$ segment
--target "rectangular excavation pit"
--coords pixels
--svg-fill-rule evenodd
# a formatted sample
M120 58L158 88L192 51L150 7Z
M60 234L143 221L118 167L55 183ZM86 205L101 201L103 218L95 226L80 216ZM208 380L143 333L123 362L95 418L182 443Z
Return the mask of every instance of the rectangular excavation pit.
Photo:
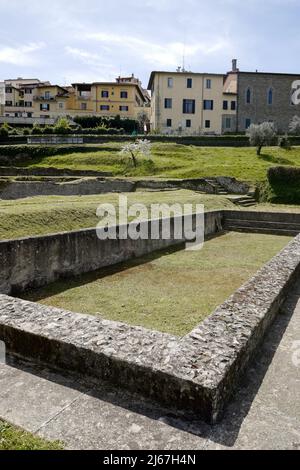
M107 266L178 244L175 240L148 244L116 241L105 246L97 240L94 229L62 234L0 242L0 254L2 265L0 282L0 339L6 343L8 353L48 365L61 370L66 370L97 380L107 380L116 385L142 394L171 408L176 412L190 413L211 423L221 419L226 404L234 392L240 377L286 297L295 280L299 279L300 267L300 235L296 236L290 243L226 300L209 316L182 337L91 315L81 314L22 300L5 294L22 295L21 292L31 287L40 287L72 274L79 274ZM226 220L226 211L216 211L206 214L206 236L221 232Z
M179 336L183 336L195 327L278 252L290 241L290 237L273 235L230 232L207 240L200 251L186 251L183 246L173 247L74 278L62 280L39 289L30 290L23 295L22 299L81 313L98 315L104 319L119 321Z

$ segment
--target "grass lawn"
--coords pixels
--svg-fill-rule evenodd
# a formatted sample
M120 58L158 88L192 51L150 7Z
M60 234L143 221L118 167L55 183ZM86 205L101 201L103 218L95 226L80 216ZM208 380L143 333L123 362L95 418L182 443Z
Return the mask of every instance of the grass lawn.
M50 196L27 198L22 200L0 201L0 239L11 239L25 236L42 235L56 232L73 230L83 228L94 227L98 224L99 219L96 215L96 209L100 203L111 203L118 206L119 194L115 193L87 196ZM128 203L144 203L147 207L152 203L163 203L172 204L178 202L183 203L204 204L206 210L226 208L236 208L236 206L225 197L212 195L202 194L187 190L177 190L179 191L145 192L128 193Z
M47 441L31 434L25 431L20 428L13 426L4 421L0 420L0 450L59 450L63 449L62 444L56 441L52 442Z
M88 169L112 172L116 176L133 176L180 177L184 178L218 176L230 176L242 180L253 182L265 180L267 169L272 166L281 165L300 166L300 147L295 147L289 151L274 147L263 148L262 155L258 157L254 148L211 147L202 147L165 143L154 143L152 147L152 155L151 159L139 158L139 166L135 169L128 157L118 154L122 144L109 144L110 150L81 153L71 153L66 155L40 158L34 161L30 160L23 162L22 166L31 167L49 167L79 169Z
M187 333L200 322L247 280L264 264L287 244L290 238L270 235L229 233L205 242L204 249L197 251L176 251L172 249L150 255L78 277L72 280L63 280L41 289L30 291L23 297L28 300L37 301L43 304L89 314L99 315L104 318L141 326L181 336Z

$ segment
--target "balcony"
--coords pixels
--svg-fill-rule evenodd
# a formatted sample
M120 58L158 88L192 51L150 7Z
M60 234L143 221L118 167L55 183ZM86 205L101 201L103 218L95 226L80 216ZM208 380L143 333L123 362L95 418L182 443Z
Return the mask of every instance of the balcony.
M91 94L87 94L81 95L83 94L77 94L77 99L82 100L90 100L92 96Z
M57 96L34 96L34 101L55 101L56 97Z

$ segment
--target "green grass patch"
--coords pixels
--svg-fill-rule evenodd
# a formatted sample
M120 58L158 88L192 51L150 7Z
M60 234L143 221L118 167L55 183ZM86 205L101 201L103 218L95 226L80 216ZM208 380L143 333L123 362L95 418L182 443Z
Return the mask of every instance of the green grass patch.
M18 427L12 425L0 420L0 450L63 450L63 444L57 441L50 442L29 433L25 431Z
M77 230L83 228L95 227L99 223L99 219L96 215L96 209L102 203L109 203L114 204L117 208L119 200L119 194L115 193L96 195L86 196L67 196L63 197L55 196L47 196L8 201L0 201L0 239L10 239L28 236L41 235L63 231ZM236 206L225 197L212 195L202 194L187 190L178 190L176 191L149 191L128 193L128 204L141 203L149 207L151 203L163 203L170 204L177 203L204 204L206 210L229 208L236 208Z
M261 156L257 156L254 148L248 147L244 148L226 147L204 147L190 146L170 143L153 143L152 148L152 155L150 159L140 158L136 170L127 156L120 155L121 143L110 144L108 149L104 148L100 151L95 146L95 151L87 148L82 152L67 153L58 155L46 156L40 156L34 159L22 159L22 166L29 167L44 167L67 168L79 170L87 170L110 171L114 176L129 176L133 177L148 176L184 178L199 177L228 176L251 182L261 181L265 180L268 168L277 165L300 166L300 147L295 147L288 152L278 147L272 147L264 148Z
M202 250L196 251L175 250L171 249L156 253L115 266L106 268L70 280L63 280L38 290L28 292L24 298L44 304L78 312L97 315L109 319L124 322L181 336L187 333L205 318L220 304L247 280L264 264L288 243L290 237L254 234L229 233L207 241Z

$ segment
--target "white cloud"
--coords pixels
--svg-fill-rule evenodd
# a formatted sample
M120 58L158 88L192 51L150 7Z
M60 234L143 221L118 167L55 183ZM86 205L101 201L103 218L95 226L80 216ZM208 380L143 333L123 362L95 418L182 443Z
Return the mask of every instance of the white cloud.
M129 50L137 56L139 56L154 66L164 67L174 67L181 64L183 53L189 58L195 57L200 54L204 56L211 55L221 50L223 51L228 50L231 46L230 42L225 38L208 38L204 41L198 42L191 45L189 44L184 45L182 42L172 42L164 44L157 44L152 41L147 41L133 36L112 34L110 33L98 32L100 33L90 33L86 34L86 39L99 41L100 43L112 46L116 46Z
M17 47L4 47L0 48L0 62L14 65L25 66L31 66L36 63L36 59L33 54L44 47L45 47L45 44L41 42L37 43L32 42L26 45L21 46Z

